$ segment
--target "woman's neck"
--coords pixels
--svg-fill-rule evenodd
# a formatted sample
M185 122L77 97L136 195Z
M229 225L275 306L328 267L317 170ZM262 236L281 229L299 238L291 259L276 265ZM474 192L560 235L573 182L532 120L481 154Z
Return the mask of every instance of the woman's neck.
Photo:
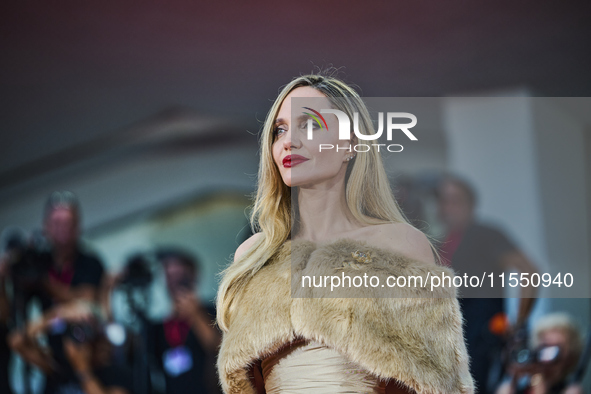
M305 239L313 241L321 241L335 238L337 236L354 230L363 227L354 217L347 204L345 194L345 188L344 181L340 183L324 187L304 188L298 188L298 199L300 222L300 229L293 239Z

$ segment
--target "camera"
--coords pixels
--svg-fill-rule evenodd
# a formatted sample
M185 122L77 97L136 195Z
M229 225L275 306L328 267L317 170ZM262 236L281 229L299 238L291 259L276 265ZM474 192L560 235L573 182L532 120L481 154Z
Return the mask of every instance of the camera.
M60 334L78 343L90 343L100 339L106 339L114 346L120 346L124 344L127 337L125 328L120 324L112 322L111 323L102 321L99 315L93 315L89 318L82 321L67 321L61 318L56 318L52 323L51 332L54 334Z
M98 325L90 322L82 322L80 323L68 323L66 330L66 336L79 343L86 343L91 342L96 339L99 332Z
M9 257L10 273L12 282L16 288L29 293L33 292L39 288L42 282L47 276L52 263L51 250L48 242L39 231L34 233L29 239L21 232L14 230L6 236L5 250Z
M560 358L561 352L560 347L555 345L550 346L541 346L535 349L524 348L520 349L514 351L512 355L512 361L517 364L525 365L538 364L547 364L552 363L556 361Z
M528 371L533 373L537 372L559 360L562 355L562 351L560 347L556 345L542 345L533 349L529 347L527 343L528 333L526 327L520 327L516 332L513 338L512 346L509 347L508 360L511 365L519 371L526 372Z
M131 257L127 262L124 275L120 282L120 285L125 286L129 286L135 288L146 288L151 284L153 277L148 259L143 254L138 254Z

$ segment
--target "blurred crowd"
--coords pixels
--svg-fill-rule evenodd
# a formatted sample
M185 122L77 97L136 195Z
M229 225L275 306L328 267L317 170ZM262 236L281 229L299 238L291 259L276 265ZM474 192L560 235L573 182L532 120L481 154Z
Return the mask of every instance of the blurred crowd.
M574 394L584 393L582 381L586 372L589 354L583 351L589 344L584 344L583 335L573 317L563 312L554 312L534 321L530 318L537 296L537 289L530 280L528 287L520 287L519 302L516 317L509 319L506 295L500 286L490 288L487 293L464 291L464 296L459 299L464 319L464 333L471 362L470 368L478 393L513 394L563 393ZM395 193L401 208L411 223L429 234L428 226L435 222L439 223L439 251L443 264L453 269L457 275L481 276L482 272L493 273L496 277L503 272L515 271L531 278L532 274L540 274L537 267L503 229L496 225L482 221L477 217L478 193L468 180L454 174L445 174L434 179L414 179L401 176L395 183ZM436 220L429 216L424 204L425 198L434 200Z
M26 236L16 232L8 233L0 263L0 393L10 393L18 386L19 392L70 393L220 393L215 365L221 334L215 324L215 308L197 296L200 277L200 262L191 253L173 246L156 250L153 259L165 275L167 292L172 304L170 316L154 322L147 312L149 301L148 293L153 273L147 256L140 254L131 257L120 272L108 274L99 258L80 243L80 203L71 192L55 192L47 200L44 211L42 232ZM529 318L536 299L536 288L526 287L521 289L519 309L515 321L508 319L502 293L486 298L461 298L466 343L471 359L471 372L480 393L581 393L588 357L586 340L571 316L557 311L533 322ZM425 232L424 225L430 220L422 203L425 192L436 201L438 221L442 227L440 250L442 262L460 274L473 272L475 262L495 273L513 270L530 274L538 272L536 266L500 228L477 220L475 210L478 201L476 192L469 183L457 176L447 175L428 186L409 178L400 178L394 188L399 204L411 223ZM113 311L113 292L122 290L128 313L134 316L134 325L116 320ZM44 377L42 388L32 387L30 376L33 369L41 371ZM36 315L30 312L33 302L40 306L40 313ZM20 357L24 363L13 363L14 356Z
M46 202L43 220L43 234L23 238L18 233L8 234L0 270L2 350L0 378L1 392L10 394L10 350L19 355L26 363L20 375L24 392L33 392L29 378L31 365L45 375L43 393L184 393L219 393L215 371L215 355L221 336L215 325L215 310L196 296L200 270L199 263L194 256L179 248L159 249L155 255L165 275L168 294L172 302L172 314L162 321L150 321L147 316L146 293L153 276L146 256L138 255L131 258L121 272L111 275L106 273L102 262L80 242L80 205L71 192L54 192ZM134 314L136 325L124 325L113 318L111 296L116 288L125 290L129 313ZM28 308L32 302L39 302L41 315L32 319Z

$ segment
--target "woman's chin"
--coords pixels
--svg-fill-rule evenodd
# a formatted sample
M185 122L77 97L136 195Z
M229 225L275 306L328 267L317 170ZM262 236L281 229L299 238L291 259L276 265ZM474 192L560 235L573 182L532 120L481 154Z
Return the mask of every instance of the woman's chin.
M291 171L288 171L288 173L283 173L281 177L283 181L283 182L286 186L290 187L292 186L292 182Z
M304 188L311 187L315 185L315 182L311 181L301 180L295 181L297 180L290 180L290 182L285 184L287 185L287 186L292 188L296 187L300 187Z
M283 180L286 186L291 187L296 187L308 184L310 184L310 180L309 177L304 177L302 174L294 176L293 172L291 170L289 175L283 177Z

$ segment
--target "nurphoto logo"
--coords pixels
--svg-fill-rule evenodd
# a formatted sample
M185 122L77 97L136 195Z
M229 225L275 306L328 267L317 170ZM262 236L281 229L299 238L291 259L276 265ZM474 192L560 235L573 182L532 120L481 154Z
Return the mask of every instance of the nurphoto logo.
M304 111L303 113L309 117L307 123L307 136L308 140L313 140L314 123L323 130L328 130L328 125L322 114L333 114L337 117L339 126L339 140L346 140L350 138L351 122L348 115L342 111L335 109L322 109L318 111L308 107L302 107L310 112ZM408 130L417 125L417 117L411 113L403 112L386 112L386 139L391 142L395 130L401 130L411 141L417 141L415 135ZM374 141L381 137L384 131L384 112L378 112L378 128L375 134L362 134L359 130L359 114L355 111L353 122L353 131L359 140L368 141ZM367 144L357 144L346 148L336 146L336 150L344 150L360 152L367 152L372 148ZM374 144L371 146L376 146L379 152L380 147L385 147L390 152L402 152L403 146L399 144ZM320 144L319 151L326 150L335 149L335 146L331 144ZM394 119L401 119L401 118L410 120L410 122L404 123L395 123Z

